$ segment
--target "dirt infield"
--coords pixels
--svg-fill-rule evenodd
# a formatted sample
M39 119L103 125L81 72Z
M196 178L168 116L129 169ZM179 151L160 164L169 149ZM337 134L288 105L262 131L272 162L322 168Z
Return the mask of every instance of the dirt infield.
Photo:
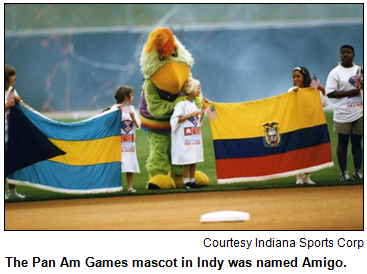
M141 196L127 196L121 197L63 200L40 202L31 202L9 203L5 204L5 230L12 230L363 230L363 186L318 187L311 187L284 189L271 189L244 191L233 191ZM231 210L244 211L250 213L251 219L247 222L235 222L202 224L199 220L201 214L222 210Z

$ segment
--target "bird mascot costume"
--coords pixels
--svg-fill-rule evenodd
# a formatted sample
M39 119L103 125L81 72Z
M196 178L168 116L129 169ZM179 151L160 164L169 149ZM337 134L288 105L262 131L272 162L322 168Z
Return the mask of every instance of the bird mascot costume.
M140 61L141 70L144 75L144 79L143 88L139 104L139 115L142 122L142 127L148 137L149 143L149 156L147 160L146 166L149 176L147 189L166 189L183 187L182 176L182 166L176 166L171 164L171 135L170 118L173 113L175 104L185 99L184 94L180 90L184 84L191 75L190 70L194 63L194 61L190 53L173 34L171 30L167 28L160 27L153 30L150 34L141 54ZM195 175L196 184L202 186L208 185L209 179L203 172L197 171ZM197 99L197 104L201 105L201 101Z

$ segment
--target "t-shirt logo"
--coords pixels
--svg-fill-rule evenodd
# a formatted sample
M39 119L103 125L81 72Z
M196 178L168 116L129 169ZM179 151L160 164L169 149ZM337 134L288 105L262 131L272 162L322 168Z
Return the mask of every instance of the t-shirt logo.
M192 127L185 127L184 130L184 134L185 136L200 135L200 128Z
M357 76L353 76L349 78L349 83L351 84L356 88L358 88L358 86L360 83L360 77L356 75Z
M198 125L199 117L191 117L188 119L193 125L197 126Z
M127 135L133 128L133 122L130 120L125 120L121 122L121 128Z

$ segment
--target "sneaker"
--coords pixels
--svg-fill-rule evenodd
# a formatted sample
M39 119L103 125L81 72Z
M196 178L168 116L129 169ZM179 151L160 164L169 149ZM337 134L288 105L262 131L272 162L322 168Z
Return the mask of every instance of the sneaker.
M349 171L345 170L345 172L344 170L340 176L340 181L350 181L352 180L350 176L349 175Z
M353 180L361 180L363 179L363 175L360 170L356 170L353 175Z
M190 189L191 185L191 183L186 183L185 185L184 183L184 188L189 189Z
M6 195L8 198L9 199L24 199L25 197L25 195L20 194L16 192L16 190L10 192L8 191L6 194Z
M304 184L315 185L316 185L316 183L310 179L306 179L305 181L304 179Z
M132 188L128 188L127 192L128 191L130 193L136 193L137 191L136 190Z
M192 182L190 186L190 188L197 189L205 187L203 186L205 185L199 185L195 183L197 182Z
M194 188L199 188L199 187L196 183L195 181L190 183L190 188L196 189Z
M297 179L296 184L299 185L303 185L304 181L303 183L303 179Z

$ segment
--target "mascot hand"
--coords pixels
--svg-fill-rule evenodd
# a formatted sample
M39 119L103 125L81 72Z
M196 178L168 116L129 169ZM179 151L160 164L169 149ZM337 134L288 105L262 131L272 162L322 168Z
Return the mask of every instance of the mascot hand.
M195 97L195 103L199 109L201 109L203 105L203 100L202 102L203 98L201 97Z

